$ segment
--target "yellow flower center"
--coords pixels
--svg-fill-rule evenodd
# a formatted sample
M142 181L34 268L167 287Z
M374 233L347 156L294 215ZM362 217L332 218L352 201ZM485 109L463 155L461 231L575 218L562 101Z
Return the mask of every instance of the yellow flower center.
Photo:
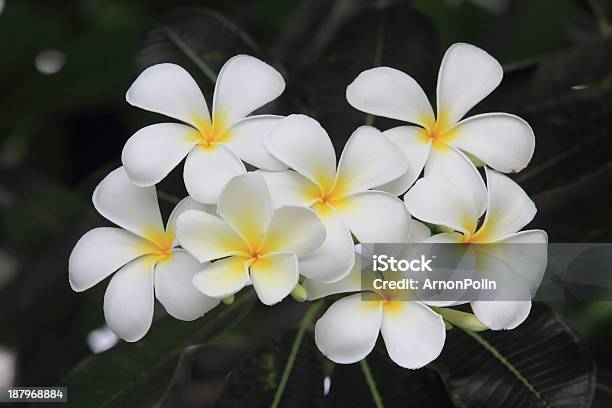
M172 252L175 236L174 231L170 229L167 231L162 231L152 228L146 232L145 237L148 241L146 244L143 244L144 248L138 248L142 250L152 257L153 262L157 264L171 259L173 254Z
M230 133L228 130L228 126L226 115L215 113L212 120L197 117L192 120L196 127L196 129L189 136L189 141L196 141L201 148L207 149L214 148L215 143L223 143L228 141L230 137Z
M456 132L450 123L446 114L443 111L438 113L437 119L423 119L422 122L424 126L420 133L420 137L423 142L426 143L432 142L432 147L440 150L444 150L450 141L456 136Z

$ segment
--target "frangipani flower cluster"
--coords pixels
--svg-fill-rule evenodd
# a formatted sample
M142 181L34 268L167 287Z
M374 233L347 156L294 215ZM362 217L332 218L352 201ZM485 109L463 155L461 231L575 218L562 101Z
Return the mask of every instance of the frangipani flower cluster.
M513 329L527 317L531 302L471 302L473 314L454 311L450 315L434 303L391 300L385 291L372 291L373 300L363 301L359 266L355 259L355 241L365 243L455 242L467 245L486 242L547 242L544 231L519 231L535 216L535 206L519 186L502 173L522 170L530 160L535 146L533 131L523 119L502 112L461 118L500 83L503 71L495 59L481 49L467 44L454 44L443 58L438 80L436 116L420 86L407 74L384 66L363 72L347 87L347 102L362 111L411 123L382 132L371 126L358 126L349 139L338 161L330 137L319 122L303 114L247 116L278 97L284 90L284 79L273 67L251 56L239 55L228 60L219 73L210 111L197 83L181 66L160 63L143 71L126 94L129 104L179 120L143 127L127 141L122 154L123 166L110 173L95 190L92 201L100 214L121 228L101 227L86 233L76 245L69 259L69 282L75 291L87 290L115 272L105 293L104 310L108 325L118 336L130 342L142 338L151 326L155 296L173 318L194 320L249 285L266 306L278 303L290 294L306 292L309 301L343 293L349 294L333 303L315 324L315 340L321 352L337 363L355 363L369 354L381 333L390 357L400 366L415 370L438 357L445 342L445 321L467 327ZM179 203L163 228L155 188L185 157L184 180L189 197ZM510 267L521 269L530 288L539 284L541 261L535 271L518 262ZM434 235L422 221L453 231ZM483 164L488 187L476 167ZM248 173L243 161L257 169Z

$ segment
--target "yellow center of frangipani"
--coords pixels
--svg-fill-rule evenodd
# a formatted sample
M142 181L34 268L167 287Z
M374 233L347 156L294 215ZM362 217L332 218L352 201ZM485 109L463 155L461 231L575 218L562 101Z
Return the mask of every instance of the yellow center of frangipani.
M172 250L175 238L175 233L173 229L168 229L168 231L161 231L156 228L152 227L145 229L145 237L148 241L138 248L139 252L144 252L151 257L149 257L153 263L157 264L168 261L172 258L173 254Z
M214 149L216 143L223 143L228 141L230 137L230 133L228 129L227 117L223 114L215 112L213 116L212 121L206 118L196 117L192 121L196 127L188 136L189 142L196 141L201 148L206 149Z
M451 140L457 136L455 128L451 124L447 114L443 110L438 113L437 119L427 116L423 117L421 121L424 125L424 127L420 132L420 139L425 143L433 142L431 147L439 151L443 151L447 149L447 146Z

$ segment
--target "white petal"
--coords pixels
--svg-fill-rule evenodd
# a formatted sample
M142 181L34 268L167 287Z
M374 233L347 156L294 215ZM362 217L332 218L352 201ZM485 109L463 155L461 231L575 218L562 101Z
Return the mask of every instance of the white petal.
M292 170L274 172L258 170L254 173L260 174L264 179L268 185L270 192L272 201L275 208L285 205L302 206L309 206L313 199L313 195L319 192L319 188L305 177Z
M463 235L459 233L453 232L451 233L442 233L436 234L424 240L425 243L463 243Z
M471 196L477 210L477 214L479 217L484 213L487 202L487 190L483 180L475 166L466 155L452 147L448 146L433 147L426 162L424 176L435 175L439 175L449 180L458 186L465 192Z
M405 173L409 166L407 158L397 146L381 133L378 129L368 126L361 126L355 130L347 142L339 162L336 183L333 191L345 195L364 191L395 180Z
M400 199L387 193L376 191L367 191L348 196L339 201L333 203L336 209L351 231L361 243L385 243L402 242L410 233L410 215Z
M438 116L446 118L449 125L456 123L473 107L496 88L501 82L503 75L503 69L497 60L483 50L470 44L457 43L449 47L442 61L438 75L437 94L437 104Z
M524 280L532 296L535 295L545 273L548 258L547 253L547 246L548 238L546 232L541 230L530 230L512 234L507 236L493 244L478 246L478 251L483 251L494 256L506 264Z
M409 234L407 238L402 242L411 243L421 243L427 239L431 236L431 232L429 228L424 224L420 222L410 218L409 225Z
M337 363L344 364L354 363L366 357L374 348L380 329L382 313L381 301L361 301L362 294L356 294L341 299L333 303L318 321L315 326L315 341L320 351L331 360Z
M261 302L267 305L273 305L279 302L289 295L298 282L299 276L297 258L295 254L279 253L262 256L254 261L250 268L250 276L255 290Z
M307 178L324 190L328 191L334 182L336 171L336 157L332 143L327 133L316 120L304 115L290 115L280 120L264 138L264 145L271 154L291 168Z
M326 228L313 210L307 208L292 206L283 206L275 210L269 226L262 251L263 253L278 252L295 253L299 256L307 254L320 247L326 239Z
M151 256L147 256L138 259L127 264L113 276L106 290L104 298L104 315L109 328L119 337L129 342L134 342L142 338L148 331L152 322L154 307L154 274L153 269L154 263Z
M220 192L230 179L238 175L247 173L244 165L228 148L221 144L214 144L212 148L199 147L192 150L187 157L184 169L184 180L186 188L189 194L196 200L206 204L213 204L217 203Z
M119 226L145 238L154 233L164 232L163 224L158 204L155 186L147 187L138 187L130 181L124 168L120 167L114 170L101 181L94 191L92 199L95 208L105 218Z
M535 145L535 137L532 129L527 122L516 116L504 113L489 113L470 117L458 123L453 130L453 136L448 143L471 154L494 169L504 173L517 172L525 168L533 156Z
M483 224L474 238L482 242L493 242L518 231L530 222L537 212L535 205L521 187L508 177L493 170L487 168L488 200L487 212Z
M155 293L157 298L169 314L178 319L188 321L194 320L202 316L207 312L219 304L219 300L214 298L208 297L197 290L192 283L194 275L202 269L202 265L193 257L184 251L174 250L170 259L157 265L155 269Z
M500 300L496 301L472 301L471 306L474 313L479 320L492 330L508 330L513 329L520 325L528 316L530 311L531 305L531 301L507 301Z
M194 210L187 210L178 217L176 225L176 230L177 238L183 248L189 252L201 262L213 260L233 255L245 254L248 248L242 239L235 231L230 228L225 221L217 216L202 211Z
M252 112L275 99L283 92L285 85L282 75L271 66L256 58L246 55L238 55L229 59L220 70L215 87L213 106L214 117L223 117L228 125L232 125Z
M427 159L431 148L431 139L422 137L423 129L413 126L400 126L388 130L382 133L398 146L407 157L409 165L408 170L399 178L375 189L385 191L398 196L404 194L420 175Z
M134 106L150 111L163 114L197 126L201 122L210 122L210 117L205 100L196 82L186 70L176 64L165 63L152 66L143 71L128 90L126 96L127 102Z
M418 124L425 125L432 123L434 119L432 107L422 89L412 77L398 70L387 67L378 67L364 71L347 87L346 98L350 105L357 109L371 114Z
M193 285L201 292L208 296L216 298L223 298L236 293L242 289L249 282L248 265L245 257L232 256L213 262L214 263L204 265L202 270L193 276Z
M397 364L405 368L414 369L421 368L437 358L443 349L446 334L445 325L441 316L433 311L428 307L418 302L396 301L384 303L381 327L381 332L390 358Z
M140 237L120 228L100 227L89 231L81 237L70 254L69 263L69 279L72 289L79 292L89 289L129 262L147 253L149 242Z
M246 118L241 120L235 124L228 130L229 138L225 144L242 160L256 167L272 171L279 171L287 169L287 166L270 154L264 146L263 138L282 117L273 115L261 115Z
M321 247L304 256L300 257L299 261L300 273L306 277L324 282L334 282L339 280L346 276L351 270L355 261L354 245L349 229L337 213L333 210L320 219L326 227L326 238Z
M404 201L410 213L415 217L423 221L448 227L456 231L460 231L467 234L471 233L475 230L478 218L472 198L452 182L440 176L435 175L425 177L419 180L415 184L404 196Z
M253 249L257 249L262 244L273 215L273 209L268 187L263 177L254 173L250 173L232 179L226 186L220 196L217 212L245 241Z
M356 261L353 266L349 274L337 281L332 283L327 283L312 279L306 278L302 284L307 293L308 300L312 301L329 295L350 292L356 292L360 291L362 286L361 277L361 263ZM356 256L360 256L357 253Z
M137 131L126 143L122 152L122 162L126 171L132 182L140 186L150 186L158 183L168 175L185 157L197 142L191 135L195 132L194 128L185 125L174 123L161 123L148 126Z
M176 236L176 223L179 216L184 212L188 210L196 210L206 212L210 214L216 214L216 207L212 205L206 205L199 202L190 197L186 197L178 203L172 211L168 219L166 226L166 231L173 235ZM179 241L175 239L173 246L177 246Z

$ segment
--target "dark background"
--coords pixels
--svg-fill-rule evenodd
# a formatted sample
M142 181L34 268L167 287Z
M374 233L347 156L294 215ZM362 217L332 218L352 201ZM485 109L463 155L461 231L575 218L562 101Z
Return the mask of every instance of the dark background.
M611 2L600 0L463 1L421 0L399 2L302 0L148 1L55 1L5 0L0 20L0 356L15 358L14 384L26 385L56 385L80 361L92 353L86 341L88 333L103 326L102 301L105 284L81 294L72 293L67 282L67 256L80 235L94 226L108 224L94 212L90 199L94 187L108 171L120 165L121 146L138 128L159 121L159 117L126 104L124 94L143 67L165 59L156 42L155 26L160 21L196 30L206 51L227 40L190 21L195 13L175 11L199 6L222 14L247 33L256 45L245 47L281 69L288 84L286 94L270 108L276 113L304 112L316 117L329 132L339 152L353 128L365 122L366 116L350 108L344 98L344 88L362 70L379 64L402 69L417 79L430 96L434 95L436 75L444 50L455 41L471 42L487 50L504 64L505 77L500 88L475 108L474 112L499 111L521 115L534 127L537 151L530 165L515 178L533 198L539 210L533 225L548 230L551 242L610 242L612 221L612 43ZM206 346L186 355L165 400L167 406L200 406L212 403L222 388L227 371L261 340L293 326L305 308L288 300L279 307L277 322L234 329L222 349ZM612 338L612 302L549 305L566 315L603 370L612 370L612 356L608 345ZM387 3L401 3L402 11L383 16L397 27L383 47L380 62L373 55L378 20ZM185 194L180 185L181 167L160 187L164 208ZM187 63L185 67L197 78L210 104L212 86ZM374 125L386 130L394 123L376 118ZM211 60L219 66L231 55L211 56ZM59 61L55 74L41 72ZM262 306L254 313L269 314Z

